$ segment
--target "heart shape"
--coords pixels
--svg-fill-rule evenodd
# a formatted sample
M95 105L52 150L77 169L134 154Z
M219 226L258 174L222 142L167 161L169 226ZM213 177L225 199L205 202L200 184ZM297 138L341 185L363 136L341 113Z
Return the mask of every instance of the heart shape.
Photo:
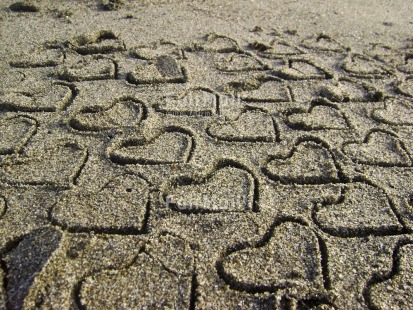
M279 157L271 158L264 170L264 172L272 179L280 182L284 184L289 184L293 183L300 184L317 184L334 183L339 181L339 170L336 165L334 158L328 148L314 141L299 141L292 149L287 157Z
M127 74L127 79L130 83L137 84L151 84L174 83L184 83L187 81L186 70L178 64L178 63L173 57L169 56L160 56L153 61L149 61L142 63L138 63L133 71Z
M15 116L17 117L8 118L0 120L0 155L5 155L20 152L23 147L25 146L32 136L36 133L38 125L37 121L29 117L23 116Z
M413 126L413 113L412 111L413 107L412 103L405 100L389 99L385 101L385 109L377 109L373 111L372 117L378 121L384 123L392 125L401 126Z
M150 140L124 140L117 144L109 150L110 159L114 162L120 164L141 164L145 165L156 164L169 164L186 162L189 160L193 150L193 138L186 132L182 131L167 131Z
M241 212L252 211L254 208L254 204L256 185L253 176L247 171L242 169L226 166L216 170L201 180L189 182L186 180L185 185L179 184L163 191L167 206L176 211L184 213L203 213L226 212Z
M372 306L373 306L377 309L413 309L413 301L411 297L413 294L413 285L410 283L413 276L413 265L411 259L413 256L413 244L406 244L395 250L393 268L390 277L383 281L374 284L370 287L368 296Z
M409 156L405 149L404 145L395 135L385 131L371 131L366 136L364 140L360 143L348 143L343 146L343 152L351 158L355 163L388 167L397 166L403 166L401 167L411 166L411 161Z
M85 279L81 284L79 298L81 304L89 309L135 309L139 308L148 309L155 309L160 307L167 309L185 309L189 308L190 301L191 285L191 278L178 275L164 267L162 263L145 253L141 253L137 257L133 265L125 269L117 270L106 270L95 274Z
M75 129L81 131L96 131L107 130L117 128L130 128L137 127L140 123L145 113L144 114L145 109L142 103L132 99L126 99L122 100L116 101L108 107L97 107L93 109L89 107L81 111L70 120L70 126Z
M0 106L2 110L16 111L39 112L53 112L57 110L62 110L66 107L73 97L72 91L69 87L62 85L58 85L45 85L34 91L33 90L18 92L10 92L6 93L0 97Z
M230 121L216 122L210 125L207 129L207 133L211 136L220 140L234 142L274 142L276 139L276 126L271 116L264 112L257 110L247 110L240 114L237 119Z
M307 112L301 113L296 113L290 114L287 118L287 125L292 128L302 130L337 130L348 129L349 125L347 120L343 114L338 108L331 105L327 105L323 104L313 103Z
M218 271L223 279L227 283L232 287L253 293L266 291L273 292L281 288L285 288L293 286L303 289L322 289L323 285L323 281L321 261L321 255L318 238L310 228L294 222L285 222L275 226L272 231L269 232L264 240L253 246L234 251L224 257L218 264Z
M317 225L324 231L332 235L342 237L361 237L372 234L380 234L378 235L392 234L396 232L400 232L403 228L392 208L390 200L385 193L381 190L365 183L352 183L341 186L341 194L337 201L316 207L314 211L314 219Z
M79 144L72 142L60 142L50 147L36 149L27 157L19 157L6 165L0 167L0 180L8 183L17 184L44 185L67 188L75 183L83 168L88 158L88 150Z
M197 88L195 89L191 89L180 95L176 97L166 97L162 99L161 103L155 105L155 110L162 113L180 116L211 116L217 112L217 95L210 90L201 88Z
M85 56L74 62L70 64L58 66L55 72L57 77L60 79L70 81L70 82L83 81L101 80L110 79L115 79L116 71L116 66L113 60L104 57L100 56Z
M59 200L51 211L51 218L54 223L71 231L87 231L85 232L95 231L103 233L139 233L144 230L148 208L149 186L145 180L135 175L120 175L109 181L98 190L92 192L88 191L77 193L70 193Z
M298 58L299 59L290 59L286 62L286 66L280 69L275 69L274 73L281 78L289 80L300 80L323 79L329 79L333 77L332 73L311 61L306 59L302 59Z

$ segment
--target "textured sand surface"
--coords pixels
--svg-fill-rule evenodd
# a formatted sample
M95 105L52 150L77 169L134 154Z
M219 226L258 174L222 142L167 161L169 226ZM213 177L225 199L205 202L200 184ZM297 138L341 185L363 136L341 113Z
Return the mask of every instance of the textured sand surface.
M413 309L413 36L412 4L407 1L177 1L113 0L65 1L39 0L27 1L5 0L0 2L0 297L0 309Z

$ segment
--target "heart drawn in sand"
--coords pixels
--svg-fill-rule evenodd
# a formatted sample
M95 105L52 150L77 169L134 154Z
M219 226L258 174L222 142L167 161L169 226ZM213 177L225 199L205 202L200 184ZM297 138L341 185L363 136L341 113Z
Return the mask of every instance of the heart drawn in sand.
M271 159L263 170L273 180L278 181L284 184L289 184L293 183L300 184L318 184L333 183L339 181L339 172L332 154L328 148L322 144L310 140L308 141L302 141L297 143L286 157L275 157Z
M94 231L108 233L139 233L143 231L147 215L149 187L145 180L135 175L130 174L117 176L110 180L97 191L81 191L78 193L69 193L58 201L51 211L51 218L54 223L70 231Z
M17 117L7 118L0 120L0 155L10 154L19 152L27 143L30 139L36 132L38 126L37 121L29 117L25 116L15 116Z
M275 75L279 76L281 78L289 80L301 80L324 79L330 79L333 77L332 73L311 61L310 60L297 58L298 59L290 59L286 62L286 66L283 68L274 70Z
M307 227L294 222L285 222L275 226L265 239L253 246L249 246L226 255L218 264L218 271L223 279L232 287L250 292L275 291L281 288L292 287L296 286L302 289L321 289L323 285L323 281L319 243L317 236Z
M365 183L352 183L341 186L341 194L336 202L328 203L321 206L316 206L314 213L314 219L317 225L324 231L335 236L344 237L360 237L372 234L377 234L381 235L392 234L396 232L400 232L403 228L392 208L391 202L385 193L381 190Z
M40 148L31 150L30 154L24 154L27 156L22 156L15 159L6 165L0 167L0 180L9 183L16 184L47 185L61 187L65 188L69 187L75 183L83 168L88 158L88 152L86 148L75 142L59 142L52 146L48 146L43 149Z
M99 80L114 79L116 72L116 66L113 60L104 57L100 55L93 55L91 56L83 56L82 58L78 59L71 63L62 65L57 67L55 72L57 77L62 80L72 81L84 81Z
M217 112L217 95L208 89L202 88L194 88L196 89L191 89L177 96L165 97L161 100L161 102L155 105L155 110L158 112L179 116L211 116Z
M72 91L69 87L62 85L46 85L46 86L36 90L23 91L19 92L10 92L6 93L0 97L0 107L2 110L35 112L53 112L57 110L63 110L73 97Z
M209 135L220 140L238 142L256 142L260 141L265 142L274 142L276 139L277 130L274 121L270 115L259 110L247 110L240 114L237 119L228 121L218 121L210 125L207 130Z
M396 135L389 132L379 130L375 130L368 133L361 143L348 143L343 146L343 152L351 158L355 162L361 164L383 166L387 167L396 166L411 166L411 160L402 142L398 139Z
M331 105L316 103L312 103L312 104L308 111L303 113L294 113L289 115L287 119L287 123L289 127L296 129L303 130L341 130L349 128L348 122L346 118L343 114L338 108Z
M191 182L186 181L185 184L178 184L164 190L164 194L167 207L179 212L186 213L203 213L226 212L239 212L252 211L254 208L255 191L257 190L257 185L252 175L246 170L229 166L225 166L216 170L201 180L194 180Z
M183 163L189 161L194 146L192 136L187 132L172 128L150 140L124 140L112 147L109 151L109 156L112 161L119 164L140 164L144 165L157 164L164 164Z
M187 80L186 71L173 57L169 56L159 56L156 60L137 63L135 69L127 74L127 79L130 83L137 84L151 84L174 83L185 83Z
M81 131L96 131L120 128L137 127L144 116L145 112L145 108L143 104L137 100L125 98L121 100L116 101L108 107L94 107L96 108L87 107L74 116L70 121L70 126L75 129Z
M413 126L413 106L412 102L406 100L390 99L385 100L385 108L381 109L377 109L373 111L373 118L378 121L384 123L392 125L401 126Z
M134 309L138 308L149 309L155 309L160 307L166 309L188 309L190 304L191 284L191 277L179 275L166 268L163 263L145 252L139 254L132 265L124 269L116 270L105 270L98 272L87 278L82 282L79 293L80 303L89 309Z
M409 244L403 245L395 250L393 264L393 268L390 276L386 280L378 282L369 287L368 293L368 297L372 305L377 309L413 309L413 301L411 297L413 294L413 286L411 280L413 276L413 265L412 261L413 253L413 244Z

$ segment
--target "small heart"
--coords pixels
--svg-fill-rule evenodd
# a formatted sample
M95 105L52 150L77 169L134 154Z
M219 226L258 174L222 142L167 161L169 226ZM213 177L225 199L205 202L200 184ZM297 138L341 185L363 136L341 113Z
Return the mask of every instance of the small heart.
M284 41L279 41L273 40L268 44L256 41L249 46L254 49L260 56L273 59L278 59L281 57L291 55L297 55L302 54L301 50L293 46L289 43Z
M201 213L224 212L242 212L254 210L254 200L255 184L253 176L248 172L242 169L231 167L224 167L215 171L206 177L201 181L193 181L187 185L178 185L164 191L167 206L174 210L185 213Z
M343 152L351 158L356 163L369 165L373 165L389 167L396 166L411 166L411 161L402 143L393 135L383 131L371 131L361 143L349 143L343 146Z
M141 164L145 165L158 164L165 164L182 163L188 161L192 152L193 144L193 140L191 136L185 133L174 131L169 132L165 132L149 141L145 140L126 140L117 145L111 150L109 151L111 160L116 163L121 164Z
M301 289L322 289L323 281L321 262L321 255L317 236L307 227L294 222L285 222L276 226L269 234L269 239L254 246L235 251L226 256L219 265L219 270L223 279L232 287L251 292L275 291L281 288L294 287L298 287Z
M300 44L305 47L316 51L329 52L344 52L346 48L340 43L333 38L329 36L324 34L321 34L316 37L310 38L311 39L306 39Z
M71 231L84 231L88 232L93 231L104 233L139 233L143 231L147 215L147 207L149 192L149 188L147 182L138 176L132 175L122 175L114 178L108 182L98 190L92 192L88 191L77 193L70 193L59 200L51 212L51 218L54 223Z
M409 97L413 97L413 79L406 79L406 80L399 83L396 88L398 92L404 95Z
M273 180L286 184L296 183L299 184L318 184L333 183L339 181L338 170L331 152L323 146L313 141L305 141L297 144L291 151L287 157L277 157L270 160L264 170L265 173Z
M403 226L401 225L392 209L389 199L383 191L370 185L363 183L353 183L342 186L342 193L336 202L326 204L316 208L314 215L315 220L322 230L335 236L344 237L360 237L372 234L391 234L402 230Z
M395 251L394 257L393 268L390 276L385 280L372 285L369 289L369 293L368 296L372 306L376 309L413 309L413 286L412 282L413 274L413 265L412 261L413 253L413 244L407 244L402 246Z
M70 120L70 126L75 129L81 131L98 131L119 128L137 127L140 123L144 114L144 107L142 103L127 99L125 100L117 101L108 107L97 107L93 109L89 107L81 111Z
M349 127L346 119L342 112L336 107L319 104L314 104L309 108L308 112L302 113L298 113L290 114L287 119L287 125L292 128L302 130L339 130L346 129Z
M38 126L37 122L33 119L25 116L17 116L10 118L2 119L0 122L0 155L10 154L19 152L27 143L30 139L36 132Z
M160 57L165 56L169 56L178 59L183 59L183 51L179 46L171 42L161 41L150 45L145 45L134 48L130 52L132 56L138 59L149 60L155 60Z
M81 55L100 54L107 54L111 53L125 50L125 47L122 41L111 31L104 30L94 34L86 35L79 36L71 40L71 48Z
M266 80L268 81L263 81L258 84L258 87L254 88L255 89L239 90L237 93L240 98L245 101L266 102L291 102L291 97L290 92L288 88L283 81L270 80Z
M274 121L269 114L259 111L252 110L241 113L237 119L232 121L214 122L207 130L209 135L223 141L246 142L256 142L260 141L265 142L272 142L276 140L276 131Z
M401 126L413 126L413 107L412 103L405 100L391 99L385 101L385 109L378 109L374 110L372 115L374 119L380 122L392 125Z

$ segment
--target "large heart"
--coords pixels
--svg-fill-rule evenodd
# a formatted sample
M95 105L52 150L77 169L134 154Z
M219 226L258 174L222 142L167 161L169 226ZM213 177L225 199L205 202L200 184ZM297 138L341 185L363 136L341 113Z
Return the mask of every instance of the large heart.
M220 274L229 285L235 288L252 292L275 291L281 288L295 286L304 289L321 289L323 285L323 281L321 261L321 255L319 247L319 242L316 235L307 227L294 222L285 222L273 228L275 229L269 233L269 239L254 246L235 251L224 257L222 261L218 264Z
M372 234L386 235L401 231L403 228L393 210L389 199L385 193L381 190L365 183L352 183L341 187L342 192L337 201L316 207L314 217L316 224L324 231L335 236L344 237L360 237Z

